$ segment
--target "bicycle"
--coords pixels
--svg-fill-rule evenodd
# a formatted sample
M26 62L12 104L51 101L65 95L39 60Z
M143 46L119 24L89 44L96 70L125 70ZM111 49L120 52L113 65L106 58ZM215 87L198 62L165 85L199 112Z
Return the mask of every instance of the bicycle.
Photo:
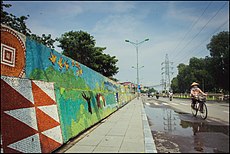
M204 96L197 96L196 99L197 100L193 108L192 102L191 104L191 108L192 114L195 118L196 117L198 112L200 112L200 115L203 120L205 120L207 117L208 112L207 107L205 103L206 101L206 97ZM200 105L203 105L203 109L201 108L202 106Z

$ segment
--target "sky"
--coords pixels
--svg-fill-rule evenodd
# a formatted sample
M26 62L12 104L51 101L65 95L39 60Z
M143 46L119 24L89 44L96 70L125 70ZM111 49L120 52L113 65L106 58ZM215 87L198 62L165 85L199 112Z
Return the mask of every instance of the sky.
M137 58L138 60L138 68L140 84L147 86L155 86L154 88L159 90L162 89L161 82L165 77L165 62L169 61L169 79L176 77L178 73L177 67L179 63L189 64L189 59L193 57L204 58L211 55L206 46L211 40L212 36L217 34L222 31L229 31L229 1L39 1L4 1L5 4L13 4L10 8L4 10L18 17L29 15L29 17L26 21L26 25L33 33L41 36L43 34L51 34L52 38L60 37L66 32L83 30L95 38L97 47L106 47L105 53L114 56L118 59L117 66L120 70L114 77L121 82L130 82L137 83ZM55 50L61 53L62 49L57 47L58 43L55 43ZM135 46L130 42L138 43L138 54ZM131 41L126 43L125 40ZM150 39L147 41L143 40Z

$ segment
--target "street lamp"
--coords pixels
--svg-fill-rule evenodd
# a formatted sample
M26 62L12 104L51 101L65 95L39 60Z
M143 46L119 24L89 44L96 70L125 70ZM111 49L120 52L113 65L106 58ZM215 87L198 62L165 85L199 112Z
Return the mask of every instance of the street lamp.
M137 91L138 95L137 99L139 99L140 91L139 87L140 89L139 81L139 73L138 58L138 45L139 45L149 40L150 39L146 39L140 42L136 41L136 43L128 40L126 40L124 41L130 43L136 47L137 57L137 68L136 66L137 72L137 84L138 86Z
M145 66L141 66L141 67L138 68L140 69L144 67ZM137 69L136 67L132 66L132 68Z
M139 70L145 66L142 66L138 68ZM132 68L137 69L136 67L132 66ZM140 88L137 86L137 93L138 93L138 88ZM139 79L139 83L141 79ZM138 79L137 77L136 79ZM137 84L138 85L138 84Z

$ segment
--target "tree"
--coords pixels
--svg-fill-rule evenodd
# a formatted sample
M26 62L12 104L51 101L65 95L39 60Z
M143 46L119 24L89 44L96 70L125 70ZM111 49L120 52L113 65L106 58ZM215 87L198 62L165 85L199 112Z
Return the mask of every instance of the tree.
M213 78L209 72L208 69L210 65L210 58L206 57L207 58L200 58L192 57L191 59L190 57L189 65L181 64L178 65L178 73L177 77L173 78L171 85L172 88L174 92L189 92L191 83L193 82L197 82L200 84L200 88L207 92L208 91L214 91L215 87L215 82Z
M154 93L158 90L153 89L155 88L151 88L147 91L151 93L153 92Z
M53 40L51 37L51 34L48 35L42 34L42 37L39 36L35 34L32 34L30 29L26 26L26 22L24 22L28 19L29 15L25 16L17 17L14 15L7 12L3 10L3 7L8 8L9 8L13 5L9 4L3 4L3 1L1 1L1 24L4 24L8 26L32 39L33 39L42 44L53 49L54 49L54 42L57 40Z
M189 66L191 69L193 73L194 77L194 81L198 82L200 84L200 88L201 88L205 91L213 91L213 90L215 86L215 82L208 69L210 65L210 59L208 57L199 59L195 57L194 57L190 59Z
M220 88L217 88L218 86L217 82L211 72L213 71L212 60L210 57L206 56L204 60L205 62L205 69L207 72L205 79L204 77L204 82L205 88L207 91L214 92L216 93L217 91L215 90Z
M39 36L35 34L31 34L29 37L34 40L52 49L56 48L54 46L54 42L55 44L56 38L54 41L51 37L51 34L45 35L46 34L42 34L42 37Z
M199 83L201 88L205 91L212 92L218 92L221 90L226 93L229 93L229 32L220 32L220 33L212 37L211 42L207 45L207 49L211 51L210 52L211 57L206 56L205 58L201 58L199 59L195 57L191 58L190 57L189 65L181 64L178 65L178 73L177 77L173 78L171 85L173 91L180 92L188 91L191 83L195 81Z
M83 64L86 64L90 62L92 56L93 50L94 45L95 47L95 41L93 37L89 34L87 32L79 31L71 31L63 34L62 35L58 40L60 44L61 45L57 45L63 49L63 54Z
M1 1L1 23L6 25L25 35L29 35L27 34L31 33L30 29L26 27L25 21L28 19L29 15L25 16L23 16L19 17L19 18L12 14L10 14L2 9L4 8L2 7L9 8L13 5L9 4L3 4L3 1Z
M118 60L117 60L115 56L110 56L109 54L105 54L101 52L94 52L96 53L94 57L94 63L91 63L91 68L98 71L99 72L105 76L110 77L111 77L117 73L118 73L118 67L116 67L116 64ZM104 48L103 48L101 49L106 49Z
M174 93L179 93L180 91L178 85L178 78L176 77L174 77L171 82L171 87Z
M229 32L225 31L223 31L218 34L213 36L210 42L207 46L207 48L210 52L211 60L211 64L212 68L210 71L214 78L217 82L217 85L225 91L228 91L229 93Z
M195 80L191 70L189 66L190 65L180 64L179 64L177 68L178 68L178 76L177 74L178 86L177 84L179 92L188 92L188 91L190 87L189 87L191 83L191 81L194 81ZM174 92L174 89L173 90Z
M60 46L63 50L63 54L97 71L105 76L106 76L116 81L117 79L111 77L117 73L118 73L118 67L116 67L117 60L115 56L111 56L102 52L107 48L98 47L95 47L95 41L93 37L89 34L85 32L81 31L75 32L71 31L66 33L61 36L61 38L52 39L51 34L47 35L43 33L41 37L35 34L31 33L30 29L26 26L26 21L30 15L18 17L3 10L5 9L2 8L7 8L11 7L11 4L3 4L3 1L1 1L1 24L4 24L16 30L16 31L20 32L34 40L52 49L54 49L54 43L57 41L61 42L60 43L59 48Z
M111 77L110 78L118 72L118 67L116 67L117 60L115 56L111 56L102 52L107 48L103 47L95 47L96 41L95 41L93 36L92 36L86 32L79 30L81 31L72 31L64 33L61 37L57 39L60 43L58 46L62 48L63 52L63 54L81 63L102 74L107 77Z

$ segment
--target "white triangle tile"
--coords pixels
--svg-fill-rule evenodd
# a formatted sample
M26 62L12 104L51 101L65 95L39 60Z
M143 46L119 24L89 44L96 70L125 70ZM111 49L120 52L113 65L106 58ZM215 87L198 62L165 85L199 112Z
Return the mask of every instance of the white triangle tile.
M47 130L41 133L43 134L59 143L62 144L63 142L61 131L61 130L60 126L56 126L58 127L55 127L51 129Z
M60 123L59 120L58 112L57 107L57 105L50 105L48 106L42 106L38 107L38 108L51 117L55 120Z
M40 88L52 99L56 102L55 97L54 88L54 84L53 83L49 83L42 81L31 81L33 82Z
M33 135L18 141L12 144L8 145L8 147L9 147L16 150L21 152L24 153L41 153L41 147L40 143L39 134L34 134L36 135Z
M12 110L5 111L3 111L7 114L26 124L36 130L38 130L37 123L35 108L36 107L32 107L30 108L24 108Z
M0 142L1 148L1 153L4 153L2 146L2 134L1 136L1 144Z
M33 99L32 89L31 80L26 79L22 79L11 77L1 76L1 80L2 79L13 88L23 96L27 99L34 104L34 97Z

